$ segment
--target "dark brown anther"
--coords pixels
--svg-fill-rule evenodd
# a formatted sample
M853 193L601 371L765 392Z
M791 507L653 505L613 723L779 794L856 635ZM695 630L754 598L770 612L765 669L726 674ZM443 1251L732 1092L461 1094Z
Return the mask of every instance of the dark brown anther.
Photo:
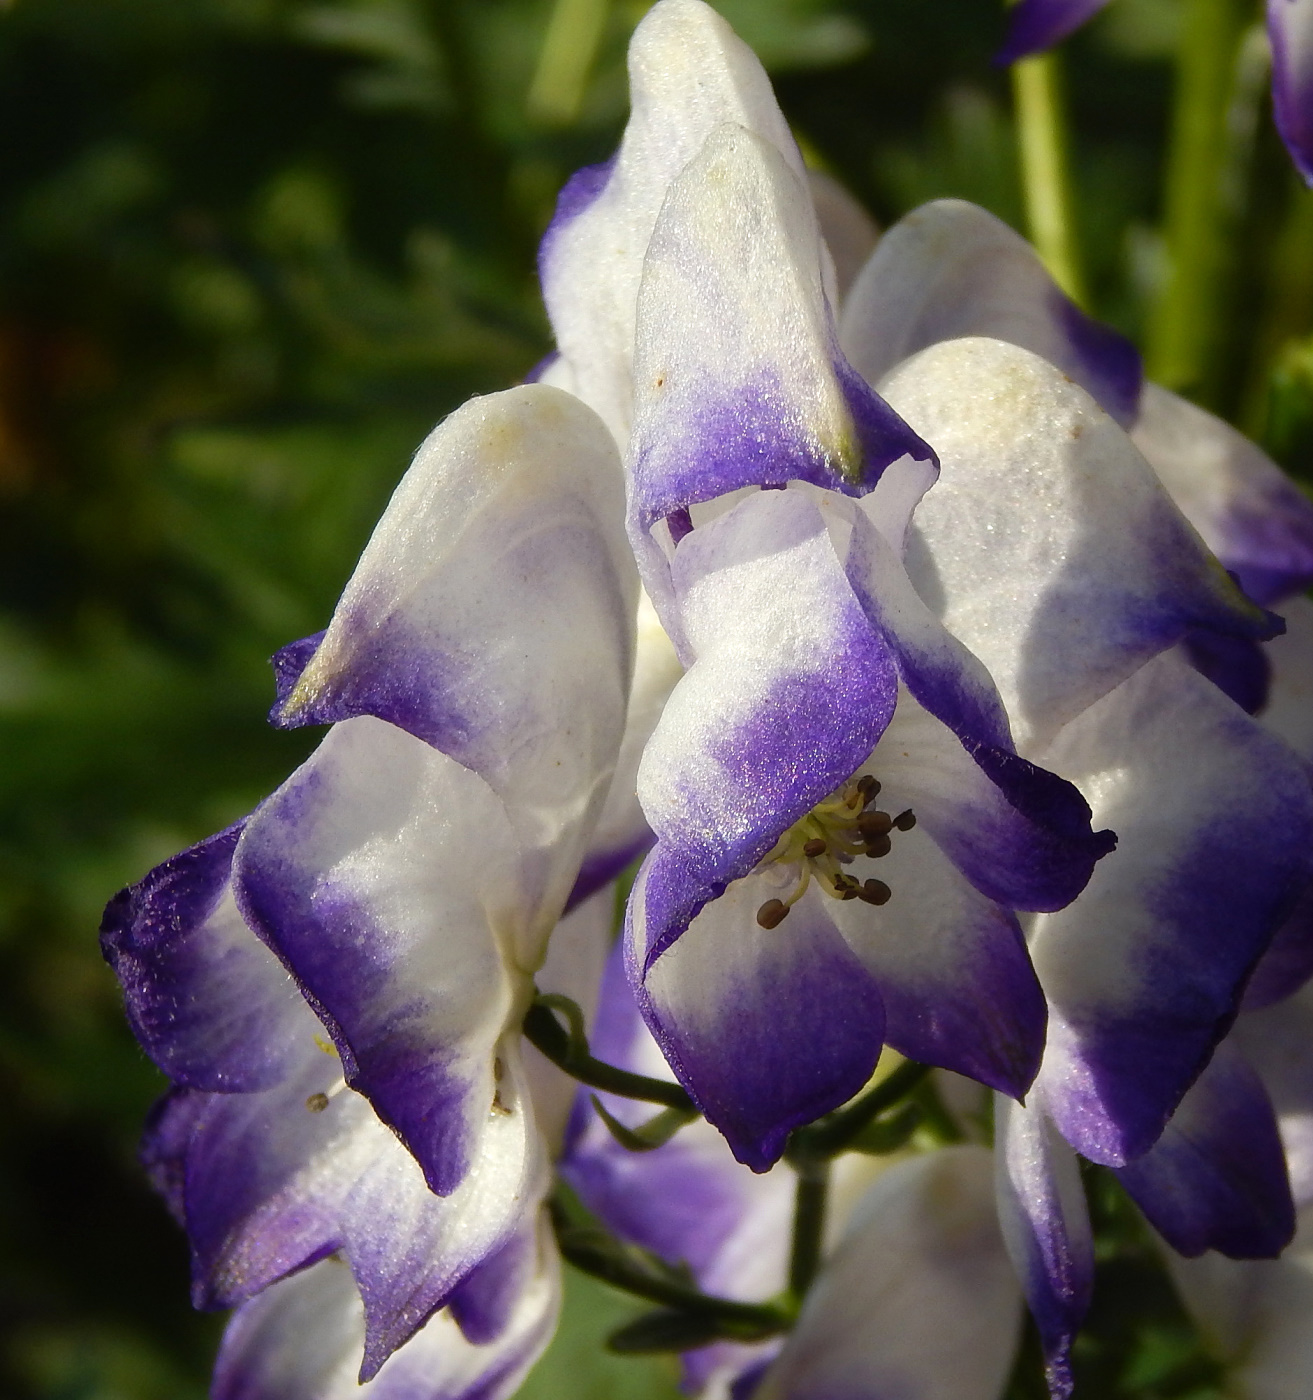
M886 834L881 834L868 839L866 845L866 854L873 858L880 858L889 854L892 844L890 836Z
M910 831L916 824L916 817L911 809L907 809L897 815L893 820L893 826L903 832Z
M808 858L816 858L824 855L828 849L826 841L820 838L814 838L807 841L803 847L803 855Z
M888 902L891 896L891 891L888 885L879 880L868 879L857 894L864 902L876 906L881 906Z
M320 1092L310 1095L305 1102L305 1106L311 1113L321 1113L329 1107L330 1101L329 1097L326 1093Z
M865 839L869 840L874 837L887 834L893 828L893 820L887 812L876 810L864 812L857 820L856 824L859 834Z
M778 899L771 899L762 904L757 911L756 919L760 927L770 930L777 927L783 922L789 911L789 907Z
M493 1068L494 1081L500 1083L504 1077L505 1073L505 1066L501 1057L495 1057Z
M513 1110L505 1105L501 1097L500 1089L494 1095L491 1110L492 1112L501 1116L512 1116Z
M881 784L872 776L867 774L858 779L857 790L862 799L864 804L868 803L878 795L881 789Z

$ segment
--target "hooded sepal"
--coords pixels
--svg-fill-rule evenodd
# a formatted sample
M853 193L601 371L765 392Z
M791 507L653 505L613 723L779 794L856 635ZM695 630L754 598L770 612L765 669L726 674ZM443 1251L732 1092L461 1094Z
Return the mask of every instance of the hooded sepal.
M1085 388L1117 422L1128 429L1135 420L1144 379L1140 357L1131 341L1084 314L1060 289L1031 245L1006 224L980 207L958 199L931 201L908 214L885 233L847 298L841 323L841 341L852 365L876 387L902 360L941 341L970 336L988 337L1014 344L1037 354ZM1012 12L1018 19L1034 0L1027 0Z
M938 344L903 363L883 385L890 402L935 444L943 465L940 480L918 507L915 528L925 545L910 552L913 582L946 627L983 661L1003 698L1020 752L1034 758L1034 748L1154 656L1200 627L1239 637L1265 638L1280 630L1281 622L1243 596L1193 530L1124 433L1076 383L1030 352L997 340L968 339Z
M1313 804L1303 766L1288 748L1240 711L1175 654L1157 658L1065 728L1040 759L1084 786L1094 805L1096 821L1108 821L1119 833L1118 850L1101 862L1084 894L1067 909L1036 919L1030 950L1050 1005L1048 1049L1038 1083L1045 1085L1049 1109L1069 1141L1092 1160L1118 1167L1150 1148L1236 1014L1247 978L1308 877L1313 837Z

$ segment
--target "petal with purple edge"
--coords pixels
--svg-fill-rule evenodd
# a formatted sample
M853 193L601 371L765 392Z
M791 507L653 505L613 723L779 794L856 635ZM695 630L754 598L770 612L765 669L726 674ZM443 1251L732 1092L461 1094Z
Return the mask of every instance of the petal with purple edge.
M459 1183L476 1155L494 1097L493 1052L529 982L527 970L512 978L507 961L529 968L541 960L547 929L520 887L518 851L500 803L480 777L401 731L370 717L335 725L313 756L250 819L237 853L235 876L242 910L294 974L336 1041L348 1077L414 1152L434 1189L445 1195Z
M1008 33L1004 46L995 57L995 63L1002 65L1011 64L1029 55L1054 46L1070 35L1105 5L1108 0L1020 0L1011 13Z
M642 262L666 192L715 127L729 120L752 130L775 146L800 181L806 178L803 163L760 62L723 19L700 0L665 0L653 6L635 31L628 51L632 112L617 156L607 166L580 173L566 186L540 250L539 264L545 302L562 356L574 370L576 393L603 417L621 443L628 438L632 404L631 359Z
M1002 1240L992 1194L990 1155L983 1148L952 1147L896 1164L880 1176L863 1199L841 1245L822 1271L782 1352L753 1394L754 1400L861 1400L875 1396L914 1400L995 1400L1003 1391L1018 1345L1021 1301Z
M871 490L886 467L907 455L925 464L926 480L933 480L933 453L848 365L839 347L822 280L820 235L809 200L796 175L773 146L740 126L719 126L670 189L648 247L639 299L634 361L635 413L632 441L631 537L641 549L655 524L696 503L709 501L747 485L778 486L798 479L856 495ZM650 547L639 557L652 598L664 615Z
M135 1034L152 1059L175 1083L222 1092L261 1090L279 1082L295 1059L296 1040L316 1024L290 977L244 923L233 900L229 880L233 854L243 827L240 823L169 859L110 901L101 926L101 947L124 989L127 1013Z
M938 344L903 363L882 386L892 404L935 443L943 464L940 480L917 508L916 527L929 549L917 557L932 575L912 577L923 597L942 602L942 621L988 668L1007 708L1019 749L1025 755L1148 660L1197 628L1262 639L1281 629L1278 621L1243 596L1180 513L1129 439L1081 388L1034 354L999 340L968 339Z
M879 988L886 1012L885 1040L908 1058L951 1069L1014 1096L1022 1096L1037 1072L1044 1045L1046 1008L1014 914L985 898L966 881L920 823L912 832L896 832L890 854L878 860L857 859L848 869L855 879L880 878L892 892L888 904L876 908L858 900L831 903L828 910L846 941ZM892 779L880 801L895 811L903 806L905 794ZM878 748L871 771L883 775Z
M1043 1344L1050 1391L1055 1400L1067 1400L1071 1393L1070 1346L1089 1306L1093 1286L1094 1256L1088 1213L1076 1156L1058 1134L1044 1110L1042 1094L1034 1094L1025 1106L996 1095L995 1166L998 1209L1004 1237Z
M1063 371L1090 393L1125 428L1135 420L1143 379L1140 358L1132 342L1083 314L1058 287L1033 247L1010 227L980 207L954 198L922 204L887 231L852 289L841 321L841 342L855 368L875 386L905 358L936 343L966 336L987 336L1026 348Z
M1150 383L1145 389L1138 418L1130 435L1187 519L1251 598L1264 605L1275 604L1313 584L1313 503L1259 447L1222 420L1165 389Z
M552 1243L539 1233L540 1268L516 1301L510 1323L493 1344L473 1345L463 1338L454 1320L446 1313L434 1317L363 1386L356 1381L365 1332L361 1306L348 1270L332 1258L269 1289L234 1313L221 1343L211 1394L212 1400L508 1400L551 1337L559 1306L559 1268Z
M1313 843L1313 811L1307 779L1297 758L1173 654L1157 658L1064 729L1041 760L1083 786L1094 811L1119 832L1119 848L1100 863L1085 893L1068 909L1036 919L1030 951L1050 1004L1049 1042L1039 1082L1047 1087L1049 1109L1069 1141L1092 1160L1119 1166L1150 1148L1235 1014L1245 981L1305 881Z
M775 929L762 929L755 916L761 903L779 891L760 875L740 880L702 910L673 945L644 967L652 943L648 920L658 929L669 926L672 878L659 845L646 861L634 886L626 932L630 975L643 1015L669 1064L708 1120L724 1134L736 1158L755 1171L766 1171L782 1154L789 1131L835 1108L860 1091L874 1069L883 1041L884 1017L879 990L837 932L827 907L832 901L812 888L792 909L787 919Z
M1273 76L1272 87L1276 123L1293 161L1306 183L1313 185L1313 4L1308 0L1267 0L1267 24L1272 53Z
M472 401L450 416L424 443L370 539L320 644L278 709L278 724L333 723L370 714L398 726L480 774L504 800L526 847L560 848L552 863L575 871L579 826L600 806L621 737L631 671L637 588L631 553L623 534L623 480L614 444L596 416L563 391L533 384Z
M1275 1258L1290 1241L1295 1229L1295 1210L1272 1105L1257 1074L1233 1045L1223 1044L1183 1099L1159 1140L1149 1151L1115 1172L1118 1178L1151 1223L1178 1253L1192 1258L1211 1248L1236 1259Z
M753 493L724 515L686 536L675 556L673 578L694 663L674 688L644 753L638 776L639 799L659 844L650 859L661 897L645 918L647 965L675 940L705 902L755 866L788 827L852 776L871 750L894 710L896 683L887 647L863 614L834 553L824 520L807 495L793 491Z
M1261 1010L1289 997L1313 977L1313 884L1306 887L1268 945L1245 988L1243 1007L1246 1012Z
M1246 1013L1238 1018L1231 1037L1261 1078L1275 1110L1284 1147L1291 1191L1297 1208L1302 1209L1313 1202L1313 993L1307 990L1281 1004L1255 1013Z

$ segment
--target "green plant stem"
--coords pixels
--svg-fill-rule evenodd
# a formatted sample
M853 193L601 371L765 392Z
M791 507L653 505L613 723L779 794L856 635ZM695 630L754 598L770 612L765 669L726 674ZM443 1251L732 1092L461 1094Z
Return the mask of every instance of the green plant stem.
M714 1318L724 1334L743 1340L754 1340L777 1334L790 1326L793 1318L784 1309L770 1304L752 1304L705 1294L676 1277L632 1247L622 1245L601 1228L573 1223L564 1204L554 1199L548 1205L561 1253L574 1267L625 1292L676 1310Z
M813 1160L797 1166L798 1178L796 1190L789 1277L789 1290L792 1297L800 1304L819 1270L822 1259L824 1228L829 1186L829 1161Z
M806 1127L798 1130L791 1137L787 1157L798 1168L810 1161L827 1161L845 1150L878 1115L893 1107L915 1090L929 1073L931 1067L912 1061L907 1061L849 1105Z
M1165 277L1149 309L1146 340L1146 369L1150 377L1172 388L1195 389L1205 381L1216 350L1230 218L1229 202L1235 198L1227 167L1235 158L1227 130L1244 16L1236 0L1186 0L1182 38L1177 57L1176 88L1167 167L1164 218Z
M593 1058L588 1051L578 1008L564 998L550 997L536 1000L525 1016L522 1030L526 1037L541 1053L574 1079L590 1087L633 1099L661 1104L696 1117L697 1111L688 1095L679 1085L626 1071ZM554 1013L554 1009L560 1009L571 1021L570 1030L564 1029Z
M546 29L537 67L527 95L527 107L532 116L548 124L568 125L578 116L609 13L610 0L556 0Z
M1029 234L1041 258L1062 289L1079 305L1088 305L1084 274L1079 251L1069 170L1069 155L1059 56L1053 52L1024 58L1013 65L1011 72L1021 177Z

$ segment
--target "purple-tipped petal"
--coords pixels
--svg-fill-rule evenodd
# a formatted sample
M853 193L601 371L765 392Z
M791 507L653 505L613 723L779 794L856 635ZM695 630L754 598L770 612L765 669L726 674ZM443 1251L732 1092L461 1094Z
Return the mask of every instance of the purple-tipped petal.
M1267 0L1267 24L1272 53L1272 90L1276 123L1293 161L1306 183L1313 185L1313 4L1308 0Z
M1089 1306L1093 1286L1094 1254L1087 1208L1076 1156L1060 1137L1044 1110L1042 1096L1038 1093L1024 1106L996 1096L995 1158L998 1211L1005 1240L1043 1344L1050 1391L1055 1400L1067 1400L1072 1390L1070 1346Z
M288 974L247 928L233 901L229 879L233 854L244 824L240 823L169 859L108 903L101 929L101 949L123 986L128 1017L143 1048L174 1082L209 1091L237 1092L265 1089L279 1082L296 1059L296 1044L317 1025Z
M675 687L647 746L639 772L639 797L659 844L649 859L649 909L645 920L645 967L674 942L703 905L756 865L786 829L853 775L870 752L894 710L896 683L887 646L870 625L843 573L819 510L803 492L756 492L682 541L674 561L673 574L684 629L696 661Z
M468 1343L449 1314L436 1315L363 1386L357 1381L365 1323L349 1270L332 1258L305 1272L275 1285L235 1312L220 1347L211 1394L212 1400L508 1400L552 1335L559 1305L559 1269L552 1244L540 1234L540 1267L516 1301L511 1320L495 1342L483 1346Z
M879 990L836 930L827 907L831 900L812 889L777 929L763 929L755 918L760 904L780 891L760 875L738 881L700 912L675 944L650 962L651 929L669 925L670 877L659 846L645 863L635 884L626 931L630 974L644 1017L669 1064L708 1120L722 1131L736 1158L755 1171L766 1171L781 1157L788 1133L838 1106L859 1092L874 1070L884 1037L884 1014Z
M1156 1229L1178 1253L1192 1258L1212 1248L1235 1259L1275 1258L1291 1240L1295 1227L1295 1210L1273 1107L1257 1074L1234 1047L1224 1043L1186 1095L1157 1143L1148 1152L1115 1172L1118 1178Z
M507 1028L517 993L496 931L533 964L547 932L520 887L517 848L501 805L480 777L389 724L363 717L334 726L314 755L250 819L237 855L235 877L243 912L294 973L333 1036L348 1077L414 1152L434 1189L445 1195L457 1186L474 1160L494 1100L493 1049Z
M1145 388L1138 419L1130 435L1153 468L1179 508L1249 596L1262 605L1275 605L1313 584L1313 501L1255 444L1219 418L1152 383Z
M1029 55L1054 46L1070 35L1103 7L1108 0L1021 0L1010 12L1008 33L1004 44L993 60L1000 65L1011 64Z
M1269 703L1271 683L1271 661L1264 644L1251 639L1225 636L1213 632L1199 631L1186 638L1182 645L1190 664L1247 714L1258 715Z
M1231 1038L1258 1073L1274 1107L1285 1153L1291 1191L1296 1207L1302 1209L1313 1202L1313 996L1307 991L1285 1002L1256 1013L1246 1013L1238 1019Z
M946 1148L890 1167L864 1196L842 1242L809 1293L797 1325L753 1396L755 1400L885 1400L996 1400L1005 1387L1019 1341L1020 1300L1001 1236L991 1188L990 1155L979 1147Z
M621 737L631 672L637 589L632 557L624 536L621 470L613 442L594 414L560 390L533 384L472 401L449 417L422 446L368 543L321 643L276 711L278 724L330 723L368 714L396 725L481 775L503 799L526 848L543 847L548 900L563 901L576 871L583 824L598 810Z
M996 217L966 201L946 199L920 206L886 232L845 303L840 340L854 367L876 387L902 360L938 342L969 336L986 336L1028 349L1073 378L1125 428L1135 421L1143 380L1140 356L1129 340L1083 314L1060 290L1030 243ZM1012 11L1019 16L1028 6L1029 0Z
M806 170L761 64L718 14L700 0L664 0L652 7L634 32L628 53L632 111L619 151L609 164L579 173L567 184L541 248L539 262L544 298L562 356L574 373L574 391L605 420L621 443L628 439L632 408L631 358L635 335L635 312L646 249L668 188L719 124L734 121L773 144L800 182Z
M1245 980L1308 877L1313 827L1309 785L1299 760L1174 655L1159 657L1065 728L1041 760L1085 786L1099 820L1119 831L1119 849L1100 863L1085 893L1068 909L1036 919L1030 950L1050 1005L1048 1049L1038 1082L1046 1087L1049 1110L1070 1142L1092 1160L1119 1166L1149 1149L1235 1015Z
M1200 540L1126 436L1084 391L1057 369L1025 350L996 340L968 339L937 344L901 365L883 386L892 404L935 444L942 461L942 477L918 507L915 525L928 549L913 555L917 590L939 610L945 626L983 661L1003 697L1020 752L1034 758L1033 748L1156 655L1199 627L1234 636L1263 638L1280 629L1279 621L1244 597Z
M1313 885L1308 885L1268 945L1245 988L1243 1007L1245 1011L1257 1011L1283 1001L1301 988L1313 975Z
M888 904L876 908L859 901L826 901L827 911L879 989L886 1013L885 1040L906 1057L954 1070L1017 1098L1024 1094L1038 1070L1045 1038L1046 1006L1014 914L977 893L942 852L921 823L909 833L896 833L890 854L878 860L857 859L848 871L857 879L881 879L892 891ZM895 811L908 804L895 776L885 781L878 748L871 769L886 783L880 802Z
M650 592L665 620L656 556L648 542L654 526L681 511L749 485L780 486L797 479L858 496L872 489L887 466L906 456L923 464L927 484L934 477L933 452L848 365L839 348L823 280L819 230L806 191L774 146L739 126L725 125L717 129L670 189L648 247L639 302L634 360L635 414L632 441L631 531Z

